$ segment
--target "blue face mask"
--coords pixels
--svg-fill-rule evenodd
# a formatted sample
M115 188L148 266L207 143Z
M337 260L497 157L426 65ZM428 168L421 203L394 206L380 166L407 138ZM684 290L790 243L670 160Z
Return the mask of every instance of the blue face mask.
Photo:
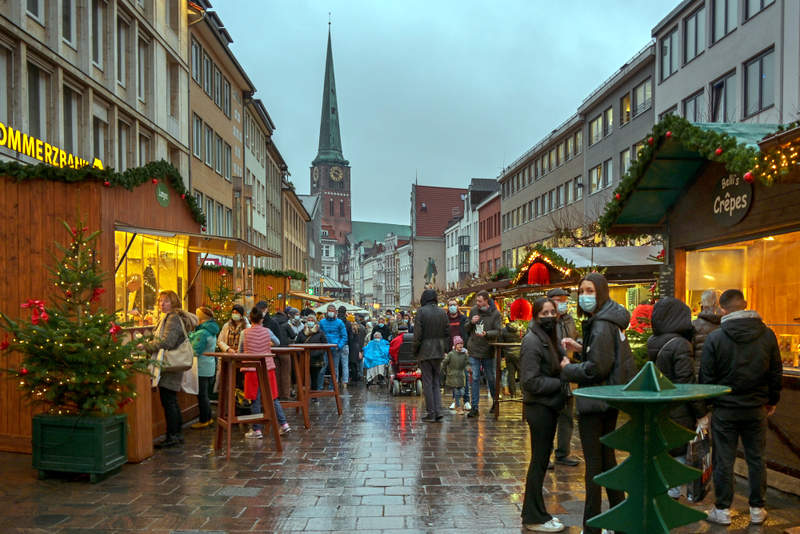
M594 312L596 308L597 304L595 295L579 295L579 305L585 312L590 313Z
M557 308L557 312L562 315L566 314L568 310L568 302L559 302Z

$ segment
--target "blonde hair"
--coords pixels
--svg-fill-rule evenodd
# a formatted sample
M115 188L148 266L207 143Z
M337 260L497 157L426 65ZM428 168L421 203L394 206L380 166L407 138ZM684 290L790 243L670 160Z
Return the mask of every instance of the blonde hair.
M176 292L170 290L166 290L159 293L157 301L160 301L163 297L169 300L171 304L171 309L181 309L182 305L180 297L178 296Z

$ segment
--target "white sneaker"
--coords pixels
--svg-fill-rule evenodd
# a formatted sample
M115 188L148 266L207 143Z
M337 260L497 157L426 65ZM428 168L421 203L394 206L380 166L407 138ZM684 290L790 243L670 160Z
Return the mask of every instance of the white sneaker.
M286 422L280 429L279 434L282 435L288 434L291 430L290 426Z
M450 405L449 410L455 410L456 408L456 406L455 401Z
M715 507L708 511L707 521L708 521L724 525L731 525L730 510L728 509L718 509Z
M263 437L262 431L260 430L254 430L251 429L245 434L245 438L249 438L260 439Z
M524 525L527 530L538 532L560 532L565 528L563 524L552 519L547 522L543 524L534 524Z
M471 404L468 402L467 401L464 405L464 410L467 411L471 410L472 408Z
M750 507L750 516L752 524L763 524L767 516L767 512L764 508L756 507Z
M676 500L680 499L681 495L681 489L680 487L676 487L674 488L670 488L668 491L668 496Z

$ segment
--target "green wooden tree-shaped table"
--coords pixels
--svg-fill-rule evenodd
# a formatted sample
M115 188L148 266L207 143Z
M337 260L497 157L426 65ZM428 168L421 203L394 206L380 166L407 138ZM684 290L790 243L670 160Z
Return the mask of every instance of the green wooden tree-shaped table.
M667 495L667 489L685 484L702 476L699 470L685 466L669 456L668 451L693 439L696 434L671 421L668 414L677 405L688 401L716 397L731 392L726 386L686 384L673 384L649 361L639 374L626 386L605 386L576 389L574 395L602 400L628 414L631 418L625 425L600 439L604 445L630 453L629 457L615 468L595 477L597 485L626 492L627 498L620 504L588 521L589 526L633 534L667 534L669 530L705 519L706 514L679 503Z

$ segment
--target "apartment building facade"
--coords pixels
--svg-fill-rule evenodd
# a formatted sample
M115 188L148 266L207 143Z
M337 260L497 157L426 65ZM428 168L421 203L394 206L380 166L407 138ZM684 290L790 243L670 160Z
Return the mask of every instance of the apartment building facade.
M621 178L627 171L655 122L655 113L653 104L656 45L652 42L648 44L586 98L578 109L579 120L583 121L586 144L584 159L584 205L585 221L590 222L598 220Z
M584 123L576 113L503 171L498 178L501 188L501 264L513 268L523 260L526 246L549 238L558 227L581 227L584 223Z
M283 269L309 273L307 251L308 243L306 230L307 224L311 219L301 200L295 192L294 186L285 179L282 180L282 208L281 212L282 222L282 241Z
M489 196L477 206L479 222L479 275L492 274L500 268L501 260L501 233L500 229L501 207L501 196L499 191Z
M797 120L800 109L800 64L797 59L800 49L800 3L794 0L684 0L651 31L657 43L655 117L660 120L666 113L678 113L693 122L734 122L787 123Z
M184 176L188 176L189 119L188 102L183 96L188 93L188 20L197 15L179 0L152 1L94 0L83 2L59 2L39 0L10 0L0 5L0 123L58 149L65 157L57 165L81 166L78 160L92 163L96 159L104 166L121 171L160 159L170 161ZM45 158L6 146L1 146L0 158L37 164Z

